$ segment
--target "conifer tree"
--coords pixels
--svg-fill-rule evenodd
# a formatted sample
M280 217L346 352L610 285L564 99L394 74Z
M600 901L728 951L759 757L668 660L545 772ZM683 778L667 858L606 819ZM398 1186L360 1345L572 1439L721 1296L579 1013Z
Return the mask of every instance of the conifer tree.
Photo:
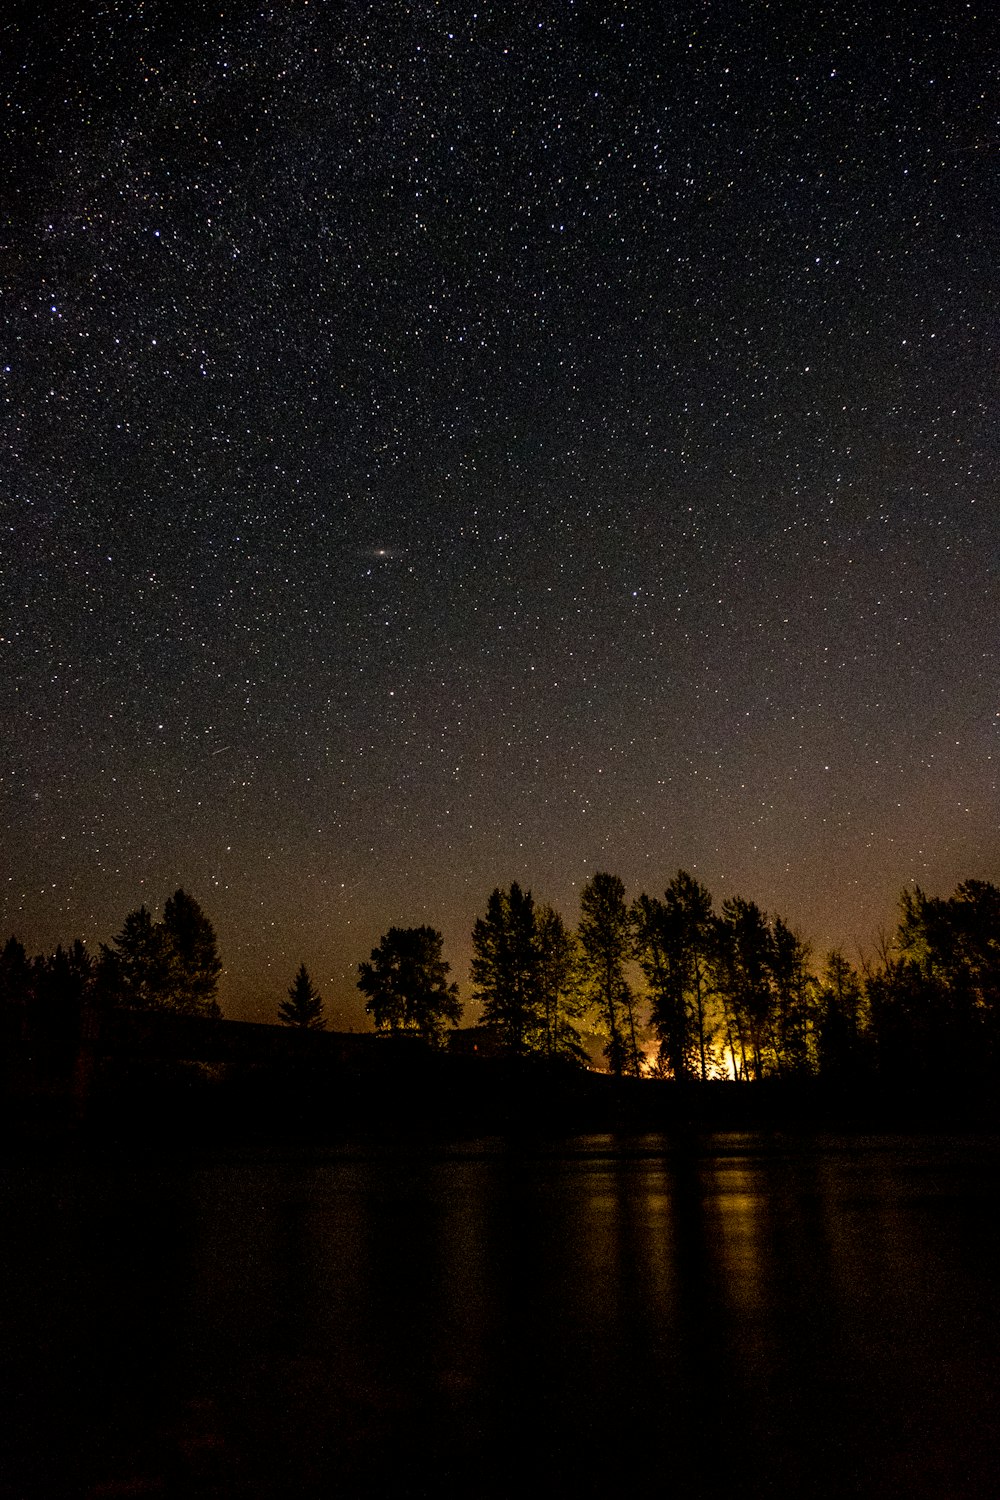
M624 885L618 877L605 872L597 872L583 891L581 897L581 915L578 933L581 951L581 971L585 991L595 1005L608 1038L605 1050L612 1072L619 1076L624 1073L639 1074L639 1055L635 1015L635 998L626 976L626 966L632 955L632 938L629 911L626 905Z
M222 965L218 953L214 929L199 904L182 889L178 889L164 904L163 928L172 952L170 1007L186 1014L218 1014L215 996Z
M533 898L530 891L523 891L517 883L512 883L508 892L495 888L488 900L486 917L476 921L473 932L473 955L471 970L474 997L483 1005L482 1023L493 1030L504 1047L517 1055L537 1048L543 1029L543 1001L540 987L538 939Z
M311 979L303 962L287 992L289 997L279 1005L279 1018L283 1024L303 1030L324 1030L326 1025L323 1015L323 1000Z
M0 1009L22 1009L27 1003L31 986L31 964L23 945L17 937L11 936L0 951Z
M120 932L114 936L112 946L101 944L100 979L103 995L113 1005L128 1009L148 1010L168 1008L172 991L174 956L164 925L156 922L148 908L144 906L127 913Z
M180 888L166 901L163 921L156 921L145 905L127 914L121 930L110 945L102 945L98 969L99 992L104 1002L130 1009L164 1009L212 1018L220 1014L215 997L221 967L214 929L198 903Z

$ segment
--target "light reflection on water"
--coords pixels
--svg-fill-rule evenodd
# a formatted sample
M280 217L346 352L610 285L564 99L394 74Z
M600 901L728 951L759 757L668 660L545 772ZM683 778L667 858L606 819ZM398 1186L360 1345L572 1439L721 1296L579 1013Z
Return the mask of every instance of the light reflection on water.
M764 1283L760 1240L764 1231L760 1221L766 1207L761 1185L744 1162L723 1160L710 1163L706 1172L705 1208L711 1222L710 1239L714 1245L725 1295L739 1308L756 1311L763 1305L766 1294Z
M492 1141L439 1150L403 1146L178 1162L9 1166L3 1178L2 1323L8 1424L0 1464L10 1495L510 1495L640 1489L659 1495L834 1495L967 1497L1000 1494L993 1438L1000 1412L996 1141L923 1139L852 1141L716 1136L685 1141L591 1137L560 1143Z

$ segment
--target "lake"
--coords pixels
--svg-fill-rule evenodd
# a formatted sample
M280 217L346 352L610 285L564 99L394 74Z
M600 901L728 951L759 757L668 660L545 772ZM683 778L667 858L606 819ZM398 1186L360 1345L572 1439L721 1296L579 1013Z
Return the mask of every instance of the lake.
M192 1159L19 1158L2 1168L0 1293L4 1376L0 1485L9 1496L483 1496L561 1495L974 1497L1000 1495L1000 1237L995 1223L1000 1142L984 1137L787 1138L743 1135L476 1141L448 1147L397 1143L316 1151L245 1151Z

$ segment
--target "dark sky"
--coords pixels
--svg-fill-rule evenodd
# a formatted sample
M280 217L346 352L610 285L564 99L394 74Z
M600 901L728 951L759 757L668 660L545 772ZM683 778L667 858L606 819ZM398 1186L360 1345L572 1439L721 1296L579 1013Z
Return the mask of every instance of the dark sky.
M0 926L37 950L69 937L108 941L128 909L186 886L217 925L228 1013L268 1019L303 958L344 1025L360 1018L354 968L387 925L434 924L463 980L470 929L492 886L519 880L575 920L580 885L600 867L651 893L688 867L721 899L738 892L781 914L817 945L870 943L908 880L945 895L962 877L1000 878L998 831L998 279L1000 275L1000 24L991 5L721 0L667 4L216 3L67 6L65 25L26 7L2 28L2 451L0 501Z

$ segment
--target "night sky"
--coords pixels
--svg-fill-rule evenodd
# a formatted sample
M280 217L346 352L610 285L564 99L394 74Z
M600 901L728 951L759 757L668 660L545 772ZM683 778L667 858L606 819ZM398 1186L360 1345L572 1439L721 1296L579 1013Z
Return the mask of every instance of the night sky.
M77 935L108 942L129 909L185 886L214 920L227 970L220 996L230 1015L267 1020L304 959L339 1025L361 1024L355 967L388 925L440 926L464 994L470 929L492 886L518 880L575 921L580 885L599 867L656 894L682 865L721 899L738 892L781 914L817 946L870 944L907 881L944 895L962 878L1000 879L998 280L1000 276L1000 23L989 4L836 3L516 4L119 4L113 0L42 21L26 6L0 31L0 278L3 320L0 521L0 935L17 932L33 952Z

